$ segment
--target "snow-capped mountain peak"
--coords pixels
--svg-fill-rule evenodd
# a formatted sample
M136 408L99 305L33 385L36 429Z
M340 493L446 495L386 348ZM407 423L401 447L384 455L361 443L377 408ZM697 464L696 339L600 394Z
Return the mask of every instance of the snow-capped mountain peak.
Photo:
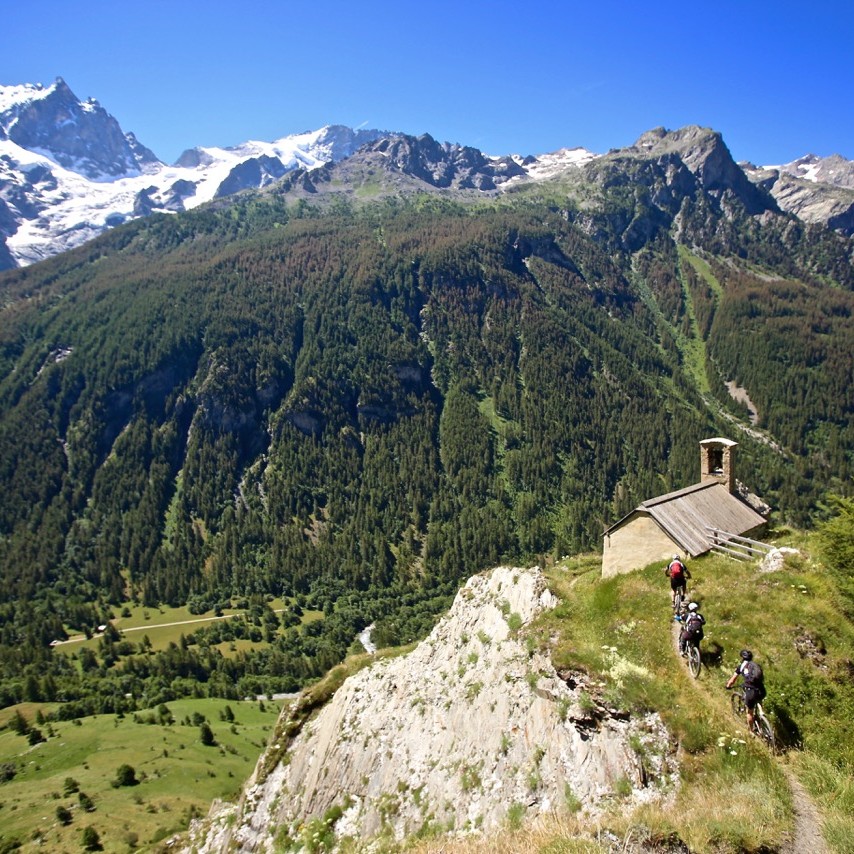
M172 167L164 164L131 133L124 133L115 119L94 99L79 100L60 77L49 88L38 84L0 87L0 269L26 265L73 247L122 222L157 211L174 212L190 209L210 200L249 188L267 186L295 168L312 169L350 154L363 143L381 137L380 131L358 130L334 125L269 142L250 141L231 148L206 147L187 150Z
M811 182L828 184L838 187L845 187L849 189L854 189L854 163L837 154L823 157L813 154L808 154L789 163L779 166L765 168L774 169Z
M133 146L114 117L105 111L94 98L81 102L60 77L51 86L31 85L8 87L0 87L0 135L27 150L46 156L64 168L77 172L92 181L107 181L138 174L159 163L155 155L137 142Z

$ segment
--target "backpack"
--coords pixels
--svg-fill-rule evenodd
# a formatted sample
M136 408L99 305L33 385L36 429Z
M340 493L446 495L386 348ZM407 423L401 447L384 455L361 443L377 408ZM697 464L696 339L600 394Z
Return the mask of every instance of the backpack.
M693 640L702 640L704 633L703 628L704 620L701 615L694 613L690 613L685 620L685 632L688 637Z
M675 560L670 563L668 568L671 579L681 580L684 576L685 568L681 561Z
M764 678L761 666L756 662L751 660L745 663L742 673L744 680L745 686L753 688L762 688Z

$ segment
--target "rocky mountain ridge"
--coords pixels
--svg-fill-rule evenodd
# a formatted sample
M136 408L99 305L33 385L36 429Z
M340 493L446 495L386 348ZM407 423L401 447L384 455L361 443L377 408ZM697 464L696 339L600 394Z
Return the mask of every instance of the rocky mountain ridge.
M81 102L60 77L51 85L0 86L0 269L25 266L74 247L123 222L159 212L176 213L246 189L268 186L295 168L311 169L352 154L360 145L384 135L377 131L330 126L309 132L287 136L270 143L250 141L231 148L201 147L186 150L174 165L164 164L131 133L123 133L117 121L93 99Z
M665 728L655 713L636 718L596 700L597 688L583 674L557 673L546 655L530 651L523 631L539 614L557 604L539 569L500 568L471 578L458 594L451 609L428 637L406 656L380 660L346 680L331 700L288 744L283 734L289 720L281 721L276 739L261 760L238 808L229 807L191 830L188 851L271 851L284 832L292 839L323 817L336 836L369 839L384 831L400 839L428 826L465 832L494 830L506 822L512 809L532 815L565 812L569 803L593 815L628 779L632 793L621 793L635 803L664 798L676 771ZM613 674L629 665L613 653Z
M108 181L153 170L159 162L155 154L140 143L132 133L125 134L117 121L93 97L84 102L79 100L61 77L47 89L40 84L17 87L0 87L0 140L7 140L26 150L46 153L64 168L77 173L93 181Z
M825 225L848 236L854 235L854 163L836 155L821 159L815 155L808 155L791 163L776 167L758 167L751 164L741 164L749 180L770 193L782 210L793 214L805 222Z
M810 155L784 167L764 169L735 164L719 133L695 126L669 132L660 127L643 134L634 146L599 156L580 148L533 156L489 156L470 146L438 142L427 133L419 137L331 125L315 131L287 136L270 143L249 142L231 148L199 147L186 150L174 165L165 165L94 100L80 101L60 77L51 85L0 86L0 269L24 266L74 247L123 222L159 212L176 213L243 190L269 187L290 174L309 193L315 192L324 176L309 177L311 172L350 157L361 148L360 176L377 169L394 177L392 183L398 191L417 190L491 194L580 172L598 160L625 161L626 157L671 162L670 171L677 174L681 163L695 176L703 190L734 192L751 212L760 213L770 206L851 234L854 220L854 165L836 155L823 159Z

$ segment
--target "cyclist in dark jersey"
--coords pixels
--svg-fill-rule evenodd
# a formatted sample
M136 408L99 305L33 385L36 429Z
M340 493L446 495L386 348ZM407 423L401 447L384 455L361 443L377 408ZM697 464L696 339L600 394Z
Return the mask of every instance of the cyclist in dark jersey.
M764 677L761 666L753 660L752 650L743 649L740 653L741 660L735 671L726 684L727 689L731 689L740 676L743 678L747 721L749 730L753 731L755 708L767 695L764 684Z
M679 648L682 656L687 655L687 644L691 643L699 647L700 642L703 638L704 632L703 627L706 621L700 612L697 603L693 602L688 604L686 614L681 617L682 627L679 637Z

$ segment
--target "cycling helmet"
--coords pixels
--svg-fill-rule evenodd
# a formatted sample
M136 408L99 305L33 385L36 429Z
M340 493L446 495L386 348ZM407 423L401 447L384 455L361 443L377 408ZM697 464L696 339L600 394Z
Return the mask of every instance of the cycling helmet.
M697 610L698 608L698 604L694 602L692 602L688 604L688 610L692 612Z
M751 650L744 649L740 653L741 660L748 661L752 660L753 655Z
M680 560L680 556L678 554L674 554L673 556L673 560Z

